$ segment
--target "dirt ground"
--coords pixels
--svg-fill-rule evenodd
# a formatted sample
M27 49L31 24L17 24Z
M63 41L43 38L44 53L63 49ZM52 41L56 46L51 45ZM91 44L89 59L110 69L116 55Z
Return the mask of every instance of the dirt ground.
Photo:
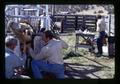
M68 43L69 47L67 50L64 50L64 57L67 57L64 59L65 67L65 76L66 78L79 79L112 79L114 78L115 70L115 61L114 59L116 58L112 57L114 58L109 58L109 56L106 56L96 57L95 54L91 54L88 50L88 49L83 48L79 48L76 53L75 51L75 47L74 49L75 43L75 35L73 34L69 34L67 35L61 35L61 39L65 40ZM71 55L70 55L70 51L73 54ZM68 54L69 52L69 55L66 54ZM77 53L78 55L75 54Z

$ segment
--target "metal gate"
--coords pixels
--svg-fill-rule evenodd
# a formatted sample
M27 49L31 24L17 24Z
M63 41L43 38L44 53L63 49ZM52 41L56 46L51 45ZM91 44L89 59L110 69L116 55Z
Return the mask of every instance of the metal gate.
M86 28L88 31L95 32L96 30L96 25L97 19L95 15L55 15L51 16L51 19L55 22L61 22L62 24L62 32L67 31L72 31L81 29L83 32Z

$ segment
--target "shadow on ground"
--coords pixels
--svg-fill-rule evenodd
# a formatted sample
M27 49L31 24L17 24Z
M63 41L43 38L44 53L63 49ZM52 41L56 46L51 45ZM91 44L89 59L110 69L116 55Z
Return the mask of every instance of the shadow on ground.
M81 79L91 79L91 77L87 75L89 74L93 76L95 76L93 77L99 79L101 78L93 73L99 71L104 67L93 65L86 65L75 63L65 63L65 76L66 74L67 78L71 78L76 79L74 78Z
M69 53L64 56L66 57L63 57L64 60L68 59L72 57L79 57L84 56L80 54L73 51L70 51Z
M84 56L85 55L82 55L73 51L71 51L67 54L65 55L67 56L63 57L64 60L68 59L72 57L83 57L89 60L90 61L94 62L100 65L109 69L111 69L111 67L109 67L98 62L97 61Z

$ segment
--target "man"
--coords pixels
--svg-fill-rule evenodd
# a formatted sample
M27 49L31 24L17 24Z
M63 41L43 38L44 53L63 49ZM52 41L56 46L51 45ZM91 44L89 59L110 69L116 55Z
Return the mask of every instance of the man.
M97 45L98 51L97 56L101 56L103 52L102 48L104 41L107 36L106 31L105 33L106 27L106 26L105 22L104 17L103 17L100 15L98 15L97 28L97 32L99 33L99 37L97 39Z
M21 59L19 58L21 57L16 56L16 53L15 55L14 50L17 45L17 39L12 36L7 36L5 40L5 77L9 79L16 78L23 78L21 74L22 74L22 66L23 64ZM16 75L15 73L16 71ZM20 73L17 73L18 72Z
M41 28L48 28L45 30L50 30L50 21L51 19L49 15L46 15L45 11L42 12L44 13L40 16L41 18L41 23L40 21L41 25L40 24Z
M41 26L40 24L41 28L46 28L46 13L44 11L43 14L39 17L41 17Z
M17 45L17 40L12 36L7 36L5 40L5 46L6 44L5 51L5 74L6 78L12 78L12 77L14 74L14 69L17 67L23 66L22 65L21 61L18 56L15 55L14 50Z
M49 30L48 30L44 32L43 36L42 40L43 39L46 44L43 48L42 48L40 53L36 54L34 52L31 48L29 48L29 52L34 60L33 60L31 64L32 64L32 66L33 74L36 79L41 79L42 77L41 71L42 73L42 71L54 73L56 77L56 78L63 79L64 77L64 68L62 54L62 49L65 48L65 49L69 47L68 46L64 41L55 39L53 33Z

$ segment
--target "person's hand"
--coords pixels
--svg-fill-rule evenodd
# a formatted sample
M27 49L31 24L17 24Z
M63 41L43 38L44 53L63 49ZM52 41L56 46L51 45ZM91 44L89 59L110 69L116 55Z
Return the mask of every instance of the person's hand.
M22 68L23 67L16 67L14 70L14 75L18 75L17 76L21 75L23 71Z

